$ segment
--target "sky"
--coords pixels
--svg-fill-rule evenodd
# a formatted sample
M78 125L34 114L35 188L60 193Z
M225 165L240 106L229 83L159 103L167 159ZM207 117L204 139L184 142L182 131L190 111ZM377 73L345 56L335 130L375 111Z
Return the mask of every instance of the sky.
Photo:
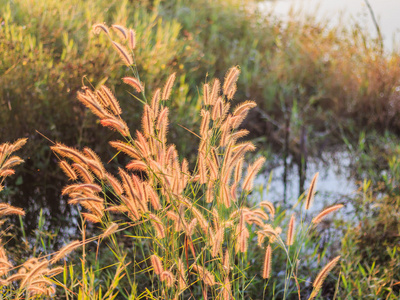
M374 37L377 34L370 14L364 0L277 0L273 1L268 1L260 2L259 7L263 10L268 11L273 9L276 14L283 17L287 16L291 6L297 10L301 9L303 14L313 14L317 11L317 19L321 20L328 19L331 25L334 26L341 22L344 24L351 24L351 20L355 20L361 23ZM381 28L386 50L399 49L396 45L400 45L400 0L368 0L371 6ZM392 42L395 35L395 43ZM342 19L339 17L343 14Z

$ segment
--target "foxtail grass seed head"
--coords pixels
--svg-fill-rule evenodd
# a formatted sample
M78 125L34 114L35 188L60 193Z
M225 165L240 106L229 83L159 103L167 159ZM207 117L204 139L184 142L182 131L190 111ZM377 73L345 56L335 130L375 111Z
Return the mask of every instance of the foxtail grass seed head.
M187 229L186 233L189 237L193 235L193 233L198 221L197 222L197 218L194 218L189 224L187 228Z
M171 94L172 88L176 78L176 73L174 73L170 75L163 89L162 95L161 98L163 100L169 100Z
M178 270L178 286L180 291L181 291L185 290L187 286L186 281L186 271L183 263L181 259L179 258L178 257L178 262L177 266Z
M126 65L126 66L131 67L129 66L133 65L133 59L132 57L126 48L120 44L114 41L112 43L115 50L116 50L120 57Z
M63 247L51 260L50 263L53 264L55 263L77 248L81 246L81 244L79 240L76 240Z
M107 103L107 106L109 106L115 115L120 115L122 112L118 101L111 90L107 87L103 85L100 87L103 97L104 101L108 102Z
M247 115L250 110L251 109L257 106L257 104L253 101L245 101L237 106L234 111L233 114L232 128L236 129L237 128L240 126L245 119Z
M340 258L340 256L337 256L324 267L319 273L313 283L313 287L314 287L313 291L309 299L310 300L317 296L321 288L324 281L331 270L335 267L338 262Z
M210 114L209 111L201 110L202 120L200 130L200 134L202 137L206 137L208 131L210 118Z
M326 216L342 208L343 206L342 204L338 204L331 207L329 207L325 209L321 212L314 218L313 217L312 223L317 224L321 222Z
M236 93L237 89L237 85L235 84L234 84L227 95L226 96L228 100L232 100L234 96Z
M9 150L10 154L12 152L14 152L18 150L23 147L26 143L28 139L26 138L20 138L11 145L10 145ZM1 157L1 152L0 155Z
M314 176L311 182L306 199L305 205L305 209L308 210L309 210L311 206L314 199L314 195L316 190L316 186L319 173L317 172Z
M126 77L122 78L123 82L131 86L139 93L143 91L144 91L143 85L137 78L131 77Z
M13 215L18 215L23 216L25 215L25 211L24 213L23 209L11 206L7 204L6 204L0 208L0 217L4 216Z
M214 199L214 182L210 182L207 187L206 196L206 202L208 203L212 203Z
M91 223L101 223L101 218L96 215L89 213L81 213L84 219L85 220Z
M16 156L12 156L5 161L1 167L3 170L11 168L16 166L24 162L20 157Z
M141 157L137 150L131 145L123 142L121 141L112 141L108 143L119 151L121 151L129 156L134 159L141 159Z
M231 288L231 284L229 280L229 277L225 277L223 286L222 297L223 300L229 300L233 299L232 294Z
M240 72L239 68L235 66L229 69L226 74L223 87L223 91L225 95L230 95L235 88L236 83L238 79Z
M80 164L76 163L73 163L72 166L74 170L75 170L79 177L84 183L89 184L93 183L94 182L94 178L92 174L90 173L88 169Z
M159 275L164 271L162 263L160 259L157 255L152 255L150 258L153 269L155 274Z
M211 252L212 257L216 257L222 250L222 246L224 238L224 229L223 227L218 230L217 231L215 235L214 241Z
M293 245L294 240L295 226L295 214L292 214L289 224L287 235L287 238L286 245L290 246Z
M261 202L260 201L260 206L266 208L270 214L272 219L274 218L275 213L275 209L272 203L272 202L265 200Z
M175 278L173 274L169 271L163 271L160 276L161 281L165 281L167 287L172 287L175 281Z
M155 230L158 238L161 239L165 238L166 237L165 233L165 229L164 225L161 220L160 218L153 214L149 214L150 219L152 223L153 227Z
M217 120L219 118L223 115L223 101L222 97L219 97L215 103L213 108L212 111L211 117L213 121Z
M128 31L124 26L115 24L111 26L112 28L122 40L126 40L128 37Z
M254 209L251 213L252 215L260 218L264 220L268 220L269 219L268 214L263 211L262 209L258 208L259 209Z
M89 159L85 156L79 151L73 148L69 147L66 146L60 143L55 144L57 145L51 147L52 151L53 151L61 155L62 156L67 157L75 161L76 162L82 163L83 165L87 165L88 160Z
M128 44L130 49L133 50L135 49L136 45L136 31L132 29L130 29L128 33Z
M161 89L158 88L154 93L152 99L151 103L151 107L153 111L154 117L157 118L158 114L160 109L159 104L161 92Z
M214 79L213 84L210 95L210 104L213 105L215 104L219 96L220 90L220 81L218 79Z
M106 229L102 235L102 238L105 238L111 235L117 231L118 227L119 227L117 223L111 223L107 229Z
M71 193L74 192L88 192L86 191L95 192L100 192L103 190L102 189L99 185L92 183L81 183L77 184L74 184L66 186L62 191L62 195L66 195Z
M149 105L147 103L144 107L142 119L142 123L143 133L147 138L154 135L154 121L152 111Z
M20 286L24 288L28 285L30 281L34 280L36 277L42 273L40 272L44 270L42 269L46 269L49 263L46 259L45 261L39 262L32 268L30 272L26 274L26 276L21 282Z
M123 189L119 181L112 175L108 173L105 174L105 175L107 182L113 189L117 195L122 195L123 193Z
M269 278L271 273L272 257L272 249L270 245L268 245L267 249L266 249L264 261L263 268L262 276L264 279L268 279Z
M4 177L4 178L15 174L15 171L13 169L9 169L1 170L0 168L0 177Z
M209 84L204 84L203 87L203 95L204 105L210 105L210 97Z
M223 267L227 275L230 273L230 261L229 250L227 249L226 248L223 260Z
M250 191L253 187L253 183L255 176L259 171L262 167L265 162L265 158L263 157L258 158L253 164L248 167L247 174L244 180L243 185L243 190Z
M94 34L98 35L98 34L102 33L100 32L102 31L108 35L109 35L109 31L108 27L104 24L100 23L93 25L93 30Z
M244 253L247 251L248 245L248 241L250 234L246 226L245 225L240 227L242 228L240 229L238 229L237 247L236 252L240 252Z
M204 283L206 285L211 286L215 285L215 280L214 275L205 268L201 266L194 264L196 265L192 265L192 270L198 273L200 278Z
M150 202L154 210L158 210L162 208L160 201L160 199L158 195L150 185L148 185L147 188L147 194L148 192Z

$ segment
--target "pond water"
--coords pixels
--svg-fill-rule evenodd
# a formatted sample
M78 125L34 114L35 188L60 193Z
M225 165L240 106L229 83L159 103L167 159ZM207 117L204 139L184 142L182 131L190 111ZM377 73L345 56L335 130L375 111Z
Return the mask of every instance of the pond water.
M366 4L365 0L271 0L269 1L263 1L259 3L259 7L262 11L273 12L279 18L284 18L288 16L291 9L297 14L301 16L311 15L315 16L318 21L328 21L331 26L343 25L348 26L352 26L356 22L368 31L373 37L377 37L377 32L370 13ZM384 42L384 45L387 51L399 49L400 33L400 0L368 0L369 3L374 13L380 27Z
M314 213L321 211L325 207L338 203L345 204L345 208L340 211L342 215L349 213L354 209L349 199L353 198L358 188L355 180L351 174L351 155L346 150L324 152L320 158L310 158L307 162L307 167L305 185L303 188L307 191L309 184L317 171L319 175L316 188L317 192L315 198L311 211ZM289 209L297 203L300 195L300 176L298 170L298 166L288 161L286 173L287 173L287 179L285 184L284 178L285 168L284 163L281 158L277 163L258 176L255 183L259 186L263 188L261 192L263 200L268 199L277 205L285 203L285 206ZM266 188L270 176L272 178L268 192ZM289 156L288 160L292 160Z

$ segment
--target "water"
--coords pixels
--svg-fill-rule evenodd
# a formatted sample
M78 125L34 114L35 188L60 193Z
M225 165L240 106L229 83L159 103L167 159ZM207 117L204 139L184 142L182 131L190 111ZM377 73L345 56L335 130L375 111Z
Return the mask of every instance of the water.
M346 207L340 212L343 214L351 212L353 208L351 204L348 200L354 197L358 187L354 179L351 175L351 155L347 152L342 150L337 152L329 151L323 153L321 158L310 158L307 163L307 168L306 179L304 188L307 189L315 173L319 171L319 177L317 183L317 192L314 203L312 207L312 212L318 212L328 206L338 203L343 203ZM296 204L300 195L300 179L297 165L289 163L287 173L287 181L286 186L283 179L285 168L282 160L273 167L270 167L265 173L260 175L256 180L256 185L265 186L272 171L272 179L269 191L264 190L262 197L271 201L276 204L286 202L288 208ZM285 190L286 188L286 199L284 199Z
M373 37L377 37L377 32L372 18L364 0L272 0L270 1L264 1L259 3L259 8L263 11L269 12L272 10L277 16L283 19L288 16L290 10L294 9L300 16L311 15L315 16L318 21L328 21L331 26L346 24L346 26L353 26L355 22L361 24ZM379 25L383 37L385 49L388 51L399 49L400 33L400 0L369 0L369 1Z

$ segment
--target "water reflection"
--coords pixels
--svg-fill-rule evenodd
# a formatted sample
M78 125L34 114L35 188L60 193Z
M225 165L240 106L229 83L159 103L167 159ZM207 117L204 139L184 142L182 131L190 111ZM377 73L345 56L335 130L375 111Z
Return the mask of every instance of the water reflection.
M319 177L317 185L317 192L312 210L319 211L325 207L333 204L337 202L342 203L353 196L358 187L357 186L355 180L351 175L351 155L346 150L324 152L320 158L309 158L307 164L307 173L302 175L299 171L299 167L293 158L288 156L286 165L281 159L280 163L277 156L276 158L277 164L270 168L263 174L257 178L256 184L266 186L268 181L270 172L272 172L272 179L269 191L264 190L263 197L275 203L286 203L289 208L295 204L303 191L307 189L315 173L319 171ZM285 183L285 173L287 179Z

